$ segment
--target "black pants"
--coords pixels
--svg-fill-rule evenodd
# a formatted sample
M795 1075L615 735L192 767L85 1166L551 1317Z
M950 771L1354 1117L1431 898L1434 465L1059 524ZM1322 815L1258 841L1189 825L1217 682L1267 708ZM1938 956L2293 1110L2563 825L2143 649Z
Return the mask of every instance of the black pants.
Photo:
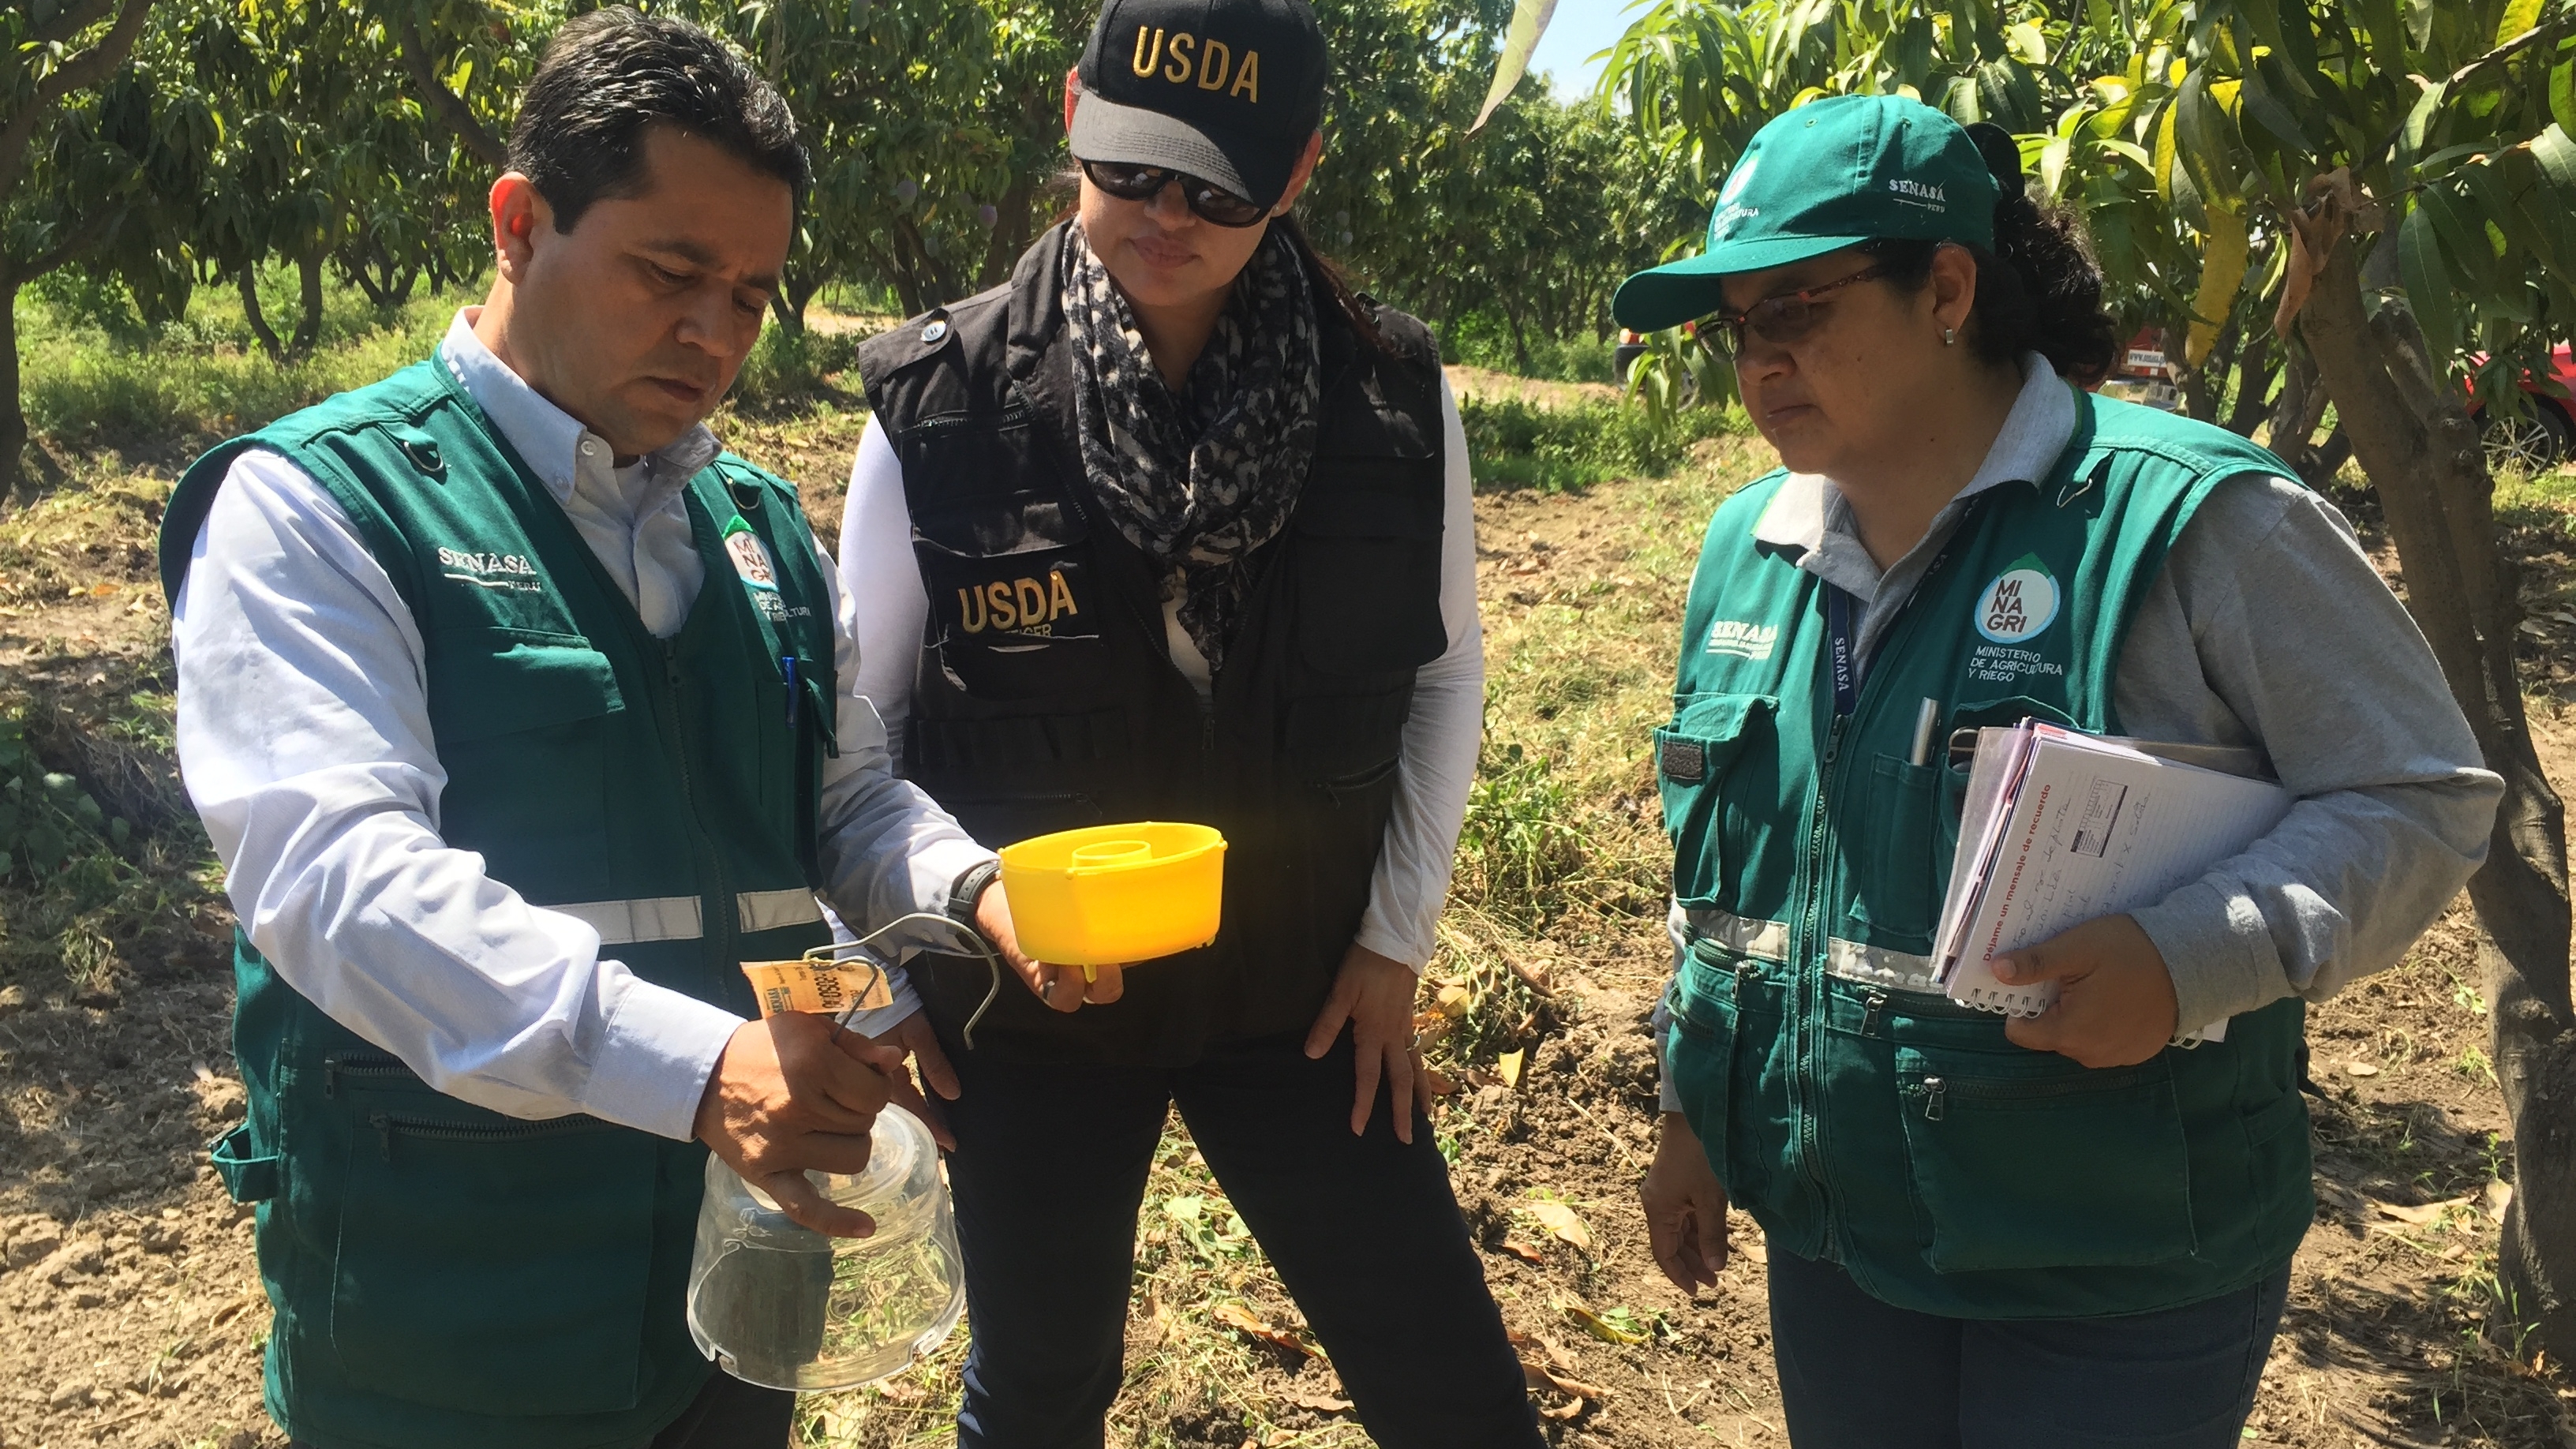
M956 1055L962 1098L945 1106L959 1146L948 1162L966 1268L970 1345L959 1424L959 1449L1096 1449L1119 1386L1139 1205L1169 1105L1177 1104L1194 1142L1320 1338L1368 1431L1384 1449L1512 1449L1540 1442L1521 1372L1466 1232L1428 1121L1417 1118L1410 1147L1397 1142L1383 1087L1365 1137L1349 1132L1354 1056L1347 1033L1331 1054L1311 1062L1293 1037L1228 1047L1185 1069L1024 1065Z
M1768 1266L1774 1349L1790 1439L1796 1449L2229 1449L2238 1445L2287 1296L2287 1267L2252 1287L2179 1309L2117 1317L2007 1321L1958 1320L1896 1308L1869 1296L1838 1266L1774 1252Z
M637 1449L786 1449L793 1422L795 1394L751 1385L718 1371L675 1421ZM298 1442L288 1449L310 1449Z

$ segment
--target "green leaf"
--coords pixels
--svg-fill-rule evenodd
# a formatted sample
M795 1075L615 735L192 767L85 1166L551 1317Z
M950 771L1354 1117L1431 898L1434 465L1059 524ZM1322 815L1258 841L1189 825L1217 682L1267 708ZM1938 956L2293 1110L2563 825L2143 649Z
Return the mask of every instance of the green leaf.
M2265 77L2268 62L2248 71L2245 76L2242 97L2246 113L2266 130L2296 150L2305 153L2313 153L2317 150L2286 105L2274 96Z
M2468 215L2455 196L2436 186L2428 186L2417 193L2415 215L2427 217L2460 270L2468 274L2465 280L2473 293L2482 294L2492 290L2493 251L2482 224Z
M2163 106L2155 125L2155 137L2151 162L2151 170L2160 199L2173 201L2176 172L2176 102L2169 99Z
M2561 205L2576 205L2576 140L2571 140L2567 130L2554 121L2534 137L2531 143L2532 153L2553 186L2562 193Z
M2576 59L2558 64L2549 72L2548 101L2551 114L2556 124L2563 130L2576 128Z
M2253 32L2257 43L2279 52L2283 46L2282 19L2277 0L2239 0L2237 11Z
M2309 14L2304 0L2278 0L2282 41L2279 52L2289 85L2304 95L2315 97L2318 93L2315 81L2320 68L2314 23Z
M2400 136L2402 154L2410 157L2422 151L2429 128L2448 90L2448 81L2440 81L2427 85L2409 111Z
M1518 0L1490 86L1470 132L1480 131L1493 112L1510 93L1526 72L1530 57L1551 19L1558 0Z
M2236 199L2233 137L2223 110L2211 93L2207 68L2194 68L2176 95L2177 152L2205 202L2228 202Z
M2542 6L2541 0L2508 0L2491 44L2500 45L2521 35L2536 26Z
M2398 237L2400 274L2414 314L2435 354L2436 365L2445 365L2460 348L2459 322L2454 306L2450 273L2444 262L2435 224L2421 203L2424 193L2419 193L2418 203L2402 223Z

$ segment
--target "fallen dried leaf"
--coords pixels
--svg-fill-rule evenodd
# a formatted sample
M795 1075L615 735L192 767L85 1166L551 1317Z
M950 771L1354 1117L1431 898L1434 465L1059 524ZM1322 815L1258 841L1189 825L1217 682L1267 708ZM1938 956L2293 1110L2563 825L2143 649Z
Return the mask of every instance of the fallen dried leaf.
M2512 1199L2514 1190L2512 1185L2499 1179L2488 1182L2483 1194L2485 1207L2490 1216L2500 1221L2507 1215Z
M1609 1391L1586 1382L1542 1368L1541 1373L1551 1387L1572 1397L1600 1401L1609 1397Z
M1525 1054L1521 1049L1503 1054L1497 1058L1496 1066L1507 1087L1515 1087L1523 1066Z
M1562 1202L1538 1201L1528 1205L1526 1209L1534 1219L1556 1236L1579 1248L1588 1249L1592 1246L1592 1238L1587 1227L1576 1213Z
M1220 1325L1234 1329L1261 1342L1308 1357L1314 1356L1315 1351L1294 1333L1273 1327L1241 1304L1228 1303L1218 1305L1211 1313L1211 1317Z
M2373 1077L2380 1074L2381 1068L2376 1064L2360 1060L2353 1060L2344 1065L2343 1070L2347 1076L2359 1078Z
M2390 1218L2413 1225L2421 1226L2436 1223L2450 1208L2466 1206L2474 1200L2468 1195L2436 1202L2417 1205L2405 1205L2374 1201L2371 1205L2375 1211Z
M1574 1398L1559 1406L1538 1409L1541 1417L1555 1421L1569 1421L1581 1414L1587 1405L1581 1398Z
M1463 986L1451 985L1440 988L1436 997L1436 1009L1441 1016L1456 1019L1466 1015L1471 1006L1471 993Z
M1320 1390L1292 1390L1282 1396L1284 1403L1322 1413L1336 1413L1348 1411L1352 1406L1351 1402Z
M1546 1259L1542 1251L1536 1247L1518 1240L1508 1238L1499 1246L1502 1252L1532 1264L1544 1264Z
M1455 1094L1458 1090L1458 1083L1438 1068L1425 1064L1421 1070L1425 1081L1435 1096L1445 1096Z

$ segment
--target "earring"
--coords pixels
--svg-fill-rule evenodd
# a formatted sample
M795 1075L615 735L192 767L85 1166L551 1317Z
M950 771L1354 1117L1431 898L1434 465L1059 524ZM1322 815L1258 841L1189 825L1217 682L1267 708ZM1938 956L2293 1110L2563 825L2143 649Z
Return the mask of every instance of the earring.
M1942 331L1942 339L1945 346L1955 345L1956 339L1956 328L1945 327Z

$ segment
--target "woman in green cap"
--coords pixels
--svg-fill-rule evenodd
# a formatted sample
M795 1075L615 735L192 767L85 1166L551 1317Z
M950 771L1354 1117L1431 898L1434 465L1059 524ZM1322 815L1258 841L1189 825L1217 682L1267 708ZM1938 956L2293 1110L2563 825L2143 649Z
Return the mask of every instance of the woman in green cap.
M1642 1192L1657 1261L1685 1289L1717 1282L1731 1202L1765 1231L1774 1347L1790 1436L1800 1449L2213 1448L2236 1443L2286 1298L2289 1261L2312 1216L2306 1113L2298 1090L2305 1004L2396 961L2481 861L2498 793L2425 643L2333 509L2263 449L2218 428L2090 395L2116 356L2099 277L2071 220L2027 199L2012 139L1897 97L1842 97L1791 110L1763 129L1725 180L1702 255L1628 278L1614 304L1621 325L1651 331L1693 319L1734 361L1746 410L1785 465L1734 494L1712 519L1688 602L1673 714L1654 751L1675 857L1675 976L1656 1021L1665 1069L1663 1137ZM1954 1005L1933 978L1930 943L1955 849L1966 772L1926 742L2031 718L2094 732L2260 749L2296 803L2273 831L2151 907L2095 920L1994 963L2006 982L2059 986L2044 1014L2011 1019ZM2224 1038L2181 1049L2177 1032L2224 1020Z

